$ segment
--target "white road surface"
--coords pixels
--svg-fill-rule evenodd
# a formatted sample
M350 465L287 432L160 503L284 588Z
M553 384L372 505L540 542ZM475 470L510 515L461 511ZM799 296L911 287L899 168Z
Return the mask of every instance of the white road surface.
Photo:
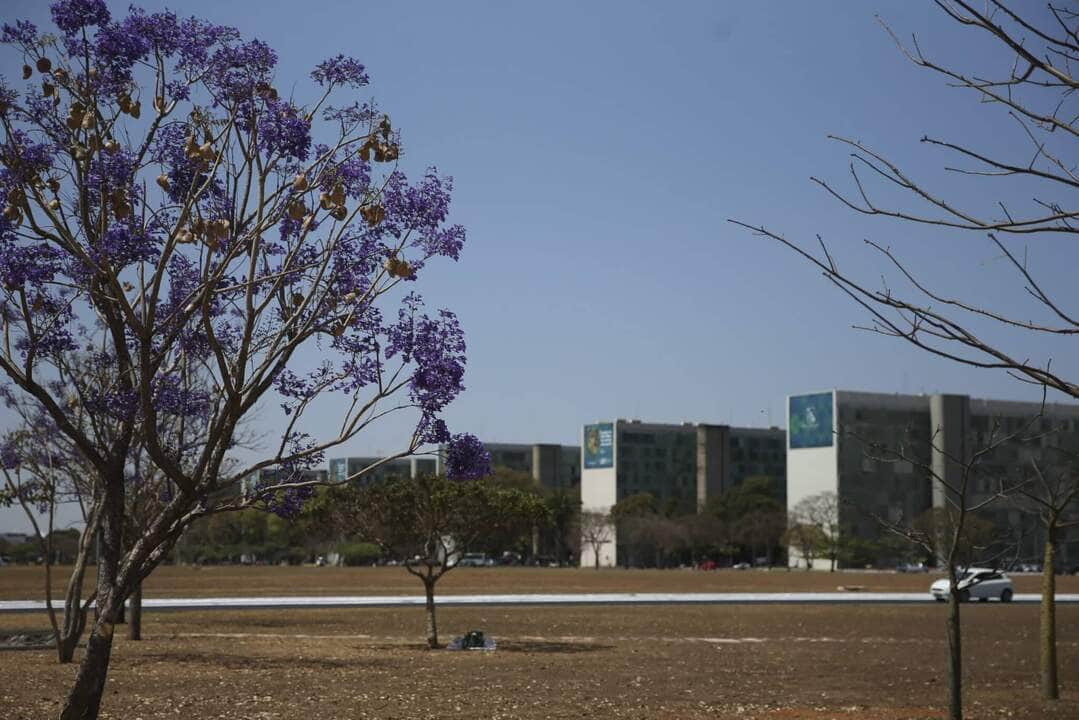
M606 593L446 595L436 597L439 606L498 605L622 605L645 604L769 604L799 603L838 604L923 604L935 602L929 593L826 592L804 593ZM305 596L174 598L144 598L143 607L146 611L168 610L194 610L334 608L367 607L396 607L424 605L424 596L409 595L405 596ZM41 612L45 610L45 602L38 600L0 601L0 612ZM1013 603L1038 603L1041 597L1036 594L1015 594ZM1079 594L1057 594L1057 603L1079 603Z

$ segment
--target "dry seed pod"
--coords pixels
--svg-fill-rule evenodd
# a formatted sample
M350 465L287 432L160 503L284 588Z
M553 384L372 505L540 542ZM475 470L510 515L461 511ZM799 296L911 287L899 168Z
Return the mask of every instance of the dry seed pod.
M99 75L98 71L96 67L91 67L88 72L88 77L92 80L96 80Z
M83 115L81 123L81 127L85 129L92 129L95 125L95 119L93 113L88 112Z
M74 151L74 155L77 161L84 161L89 158L90 154L86 147L81 145L77 145Z
M14 187L8 192L7 197L8 202L13 205L20 205L24 203L26 199L25 192L19 187Z
M211 143L207 142L199 147L199 154L203 160L210 161L214 159L215 153Z
M128 113L131 108L131 98L128 94L123 94L118 97L117 102L120 110L124 113Z
M384 152L386 160L390 161L397 160L399 156L399 146L395 144L387 145Z
M306 208L302 202L298 201L294 201L288 205L288 215L292 220L301 221L306 213Z
M60 184L58 180L54 178L49 178L46 182L47 187L54 193L58 192L60 188Z
M189 244L194 242L194 236L190 230L185 229L178 232L176 238L177 242L181 244Z
M57 82L64 82L68 79L68 75L67 71L62 68L58 68L53 74L53 75Z
M342 205L335 205L329 212L330 216L339 221L343 221L347 216L348 212L346 207Z
M345 202L345 192L342 183L337 183L330 192L330 200L336 205L343 205Z
M116 219L123 220L130 216L132 209L130 204L125 201L124 202L114 203L113 206L113 212Z
M170 188L169 179L167 174L163 173L156 177L156 184L160 187L167 192Z
M51 62L48 58L42 57L37 60L36 63L37 70L42 73L48 73L52 68Z
M346 303L350 303L356 300L358 294L354 291L345 295L343 299Z
M197 156L199 150L198 145L193 135L188 135L185 140L185 144L184 148L185 154L189 157Z
M111 138L104 143L104 148L107 152L111 154L115 154L120 148L118 143Z
M51 83L47 81L42 81L42 95L45 97L51 97L55 90L55 86Z
M153 106L155 110L160 114L165 111L166 104L165 97L158 96L153 99Z
M344 334L346 327L342 324L340 324L335 326L332 330L332 334L336 337L340 337Z
M294 293L292 296L292 304L294 307L298 307L302 304L304 300L304 296L299 293Z
M298 192L305 192L308 188L308 181L305 174L301 173L296 175L292 184L294 190Z
M54 198L47 205L50 210L55 211L59 210L61 206L59 199Z
M323 209L328 209L334 205L328 193L322 192L320 195L320 207Z
M14 222L19 216L20 212L18 208L11 204L9 204L4 206L3 213L2 212L4 218L10 222Z
M140 117L141 109L141 105L139 102L135 102L131 105L129 113L132 118L137 119Z
M66 119L66 126L72 130L76 130L81 126L82 120L82 113L77 113L72 110L69 113Z
M33 73L33 69L28 65L24 64L22 71L22 76L24 80L30 78Z

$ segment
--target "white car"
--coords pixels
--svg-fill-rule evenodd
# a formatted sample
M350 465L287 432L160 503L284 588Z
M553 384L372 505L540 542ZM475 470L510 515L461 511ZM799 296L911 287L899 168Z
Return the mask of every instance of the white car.
M998 599L1002 602L1011 602L1014 592L1012 580L1003 572L987 568L970 568L960 573L957 584L960 601L966 601L974 599L984 602L992 598ZM949 581L946 577L931 584L930 592L935 600L943 602L949 597Z

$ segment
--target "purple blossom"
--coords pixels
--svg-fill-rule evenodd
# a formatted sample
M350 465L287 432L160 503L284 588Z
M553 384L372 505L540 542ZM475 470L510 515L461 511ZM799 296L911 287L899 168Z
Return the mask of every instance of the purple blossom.
M61 0L52 4L50 8L53 21L66 36L73 36L79 33L84 28L103 25L109 22L110 14L104 0Z
M8 435L0 444L0 467L7 470L15 469L20 464L21 460L17 441L12 437Z
M37 40L37 29L35 25L29 21L17 20L13 26L5 22L0 31L0 42L16 44L24 46L30 46L36 44Z
M453 436L446 448L445 457L446 477L451 480L470 480L482 478L491 474L490 455L481 442L474 435L463 433Z
M311 74L312 78L321 85L344 85L349 87L358 88L368 84L369 78L365 71L364 65L354 58L340 54L319 64Z
M266 103L266 108L260 116L258 124L260 146L270 154L279 154L286 157L302 161L307 159L311 143L310 122L299 115L298 111L292 104L282 100L273 100Z
M208 85L219 94L218 103L227 100L249 101L254 95L257 86L261 83L268 83L272 78L272 73L277 61L277 55L269 46L257 39L237 45L227 45L218 49L209 59L211 71L208 78Z

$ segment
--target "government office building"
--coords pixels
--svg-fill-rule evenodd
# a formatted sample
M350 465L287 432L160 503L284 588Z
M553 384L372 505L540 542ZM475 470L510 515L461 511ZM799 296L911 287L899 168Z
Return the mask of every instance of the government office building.
M663 424L620 419L584 425L582 432L581 511L607 515L615 504L630 495L646 492L654 496L661 506L672 506L684 512L694 512L703 507L708 499L755 476L768 478L781 503L786 491L785 431L778 428L745 428L695 423ZM606 535L610 539L599 547L599 566L606 567L617 566L619 550L616 528L609 524ZM595 566L594 548L582 539L580 563L583 568Z
M850 538L874 543L889 535L875 516L901 526L909 526L932 509L943 509L947 503L944 484L934 481L926 466L953 487L958 486L964 467L953 459L970 458L994 439L1020 430L1033 441L1008 443L997 447L980 461L968 480L968 507L989 499L999 490L1001 480L1010 484L1031 476L1033 461L1047 473L1071 472L1076 462L1067 455L1079 451L1079 405L975 399L962 395L903 395L833 390L788 396L787 511L792 511L806 497L829 491L838 496L840 533ZM977 516L993 524L994 536L1013 546L1009 555L1021 562L1041 562L1045 535L1032 506L1014 497L989 503ZM1074 530L1061 539L1057 564L1067 568L1079 562L1079 533ZM808 563L795 547L789 547L790 565L803 568ZM900 447L910 462L887 452ZM831 566L829 562L817 562L818 568ZM896 561L884 557L881 564Z

